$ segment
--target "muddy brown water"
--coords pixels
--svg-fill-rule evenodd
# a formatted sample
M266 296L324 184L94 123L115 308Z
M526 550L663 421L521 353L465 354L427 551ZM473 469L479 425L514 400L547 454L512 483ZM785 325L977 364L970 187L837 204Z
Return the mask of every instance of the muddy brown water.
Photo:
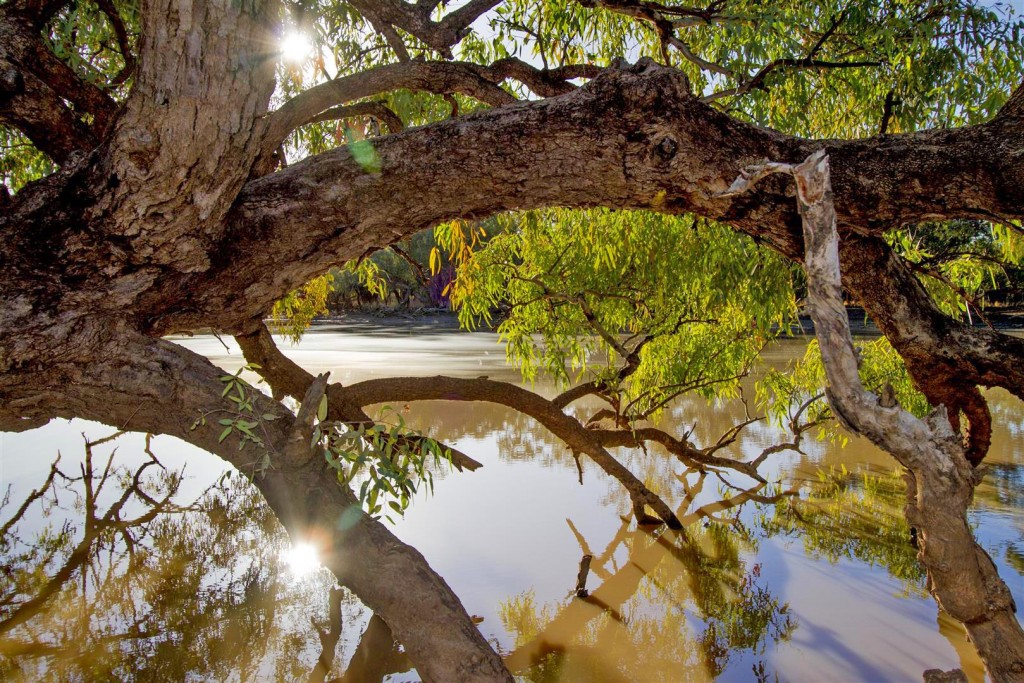
M483 633L524 681L918 681L926 668L963 666L973 682L986 677L960 626L939 615L913 557L890 458L857 438L844 445L806 438L803 452L774 455L762 468L768 478L817 502L810 506L750 501L712 476L701 477L659 451L617 451L617 456L689 522L685 533L636 529L624 490L584 458L581 464L542 427L499 405L426 402L394 407L412 426L448 442L485 464L475 473L436 473L433 496L420 495L394 532L418 549L455 590ZM8 493L0 524L11 518L33 491L41 488L58 453L61 473L0 540L0 677L12 680L306 680L322 652L319 626L333 645L329 680L418 680L387 628L348 593L340 596L341 630L335 645L326 630L331 577L295 553L244 478L224 476L223 462L172 438L156 437L148 448L163 464L145 469L152 493L185 467L174 495L152 518L137 523L160 500L129 496L115 524L84 523L88 512L101 519L148 458L143 437L132 434L93 448L91 486L95 488L115 447L113 473L97 494L85 497L83 434L95 440L112 430L82 421L59 421L25 434L0 434L0 479ZM427 323L365 324L319 327L285 351L312 372L331 371L333 379L348 383L371 377L441 374L520 381L493 334L453 332ZM991 392L996 423L989 475L979 489L973 517L978 535L1020 604L1024 604L1024 405L1002 392ZM738 401L712 405L685 396L667 411L662 426L692 431L702 446L714 441L744 414ZM758 422L743 431L730 453L748 459L780 439L779 429ZM243 361L210 336L176 340L233 372ZM780 367L803 354L804 341L787 339L766 352L764 363ZM574 595L582 555L592 555L585 599ZM554 387L539 383L534 390L553 394ZM736 487L753 484L728 474Z

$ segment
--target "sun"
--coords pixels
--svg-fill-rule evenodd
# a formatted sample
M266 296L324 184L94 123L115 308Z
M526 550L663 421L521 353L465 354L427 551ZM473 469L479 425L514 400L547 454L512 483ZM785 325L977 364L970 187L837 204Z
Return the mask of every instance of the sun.
M299 64L307 60L311 55L313 46L307 36L298 32L292 31L283 36L280 43L280 48L281 54L284 60L291 63Z
M304 542L292 545L290 548L282 552L280 557L282 562L287 565L290 571L295 578L301 578L309 574L318 569L321 565L318 550L313 544Z

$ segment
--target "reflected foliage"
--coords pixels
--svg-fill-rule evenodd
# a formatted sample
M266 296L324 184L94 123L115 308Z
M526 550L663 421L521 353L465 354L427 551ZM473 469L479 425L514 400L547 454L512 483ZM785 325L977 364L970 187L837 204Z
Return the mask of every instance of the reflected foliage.
M855 474L842 467L819 472L819 481L812 485L805 498L782 501L761 515L760 524L769 536L782 535L801 539L807 553L814 558L823 558L834 564L843 559L857 560L883 569L902 582L907 593L925 596L925 570L916 557L917 551L912 542L911 531L903 513L906 497L906 488L900 472L874 475L867 472Z
M241 474L226 474L190 502L182 504L184 474L166 469L150 454L143 459L114 453L94 458L102 442L87 443L84 459L75 463L55 462L45 482L18 502L8 492L0 512L5 520L0 532L0 677L10 681L180 680L295 680L307 677L316 657L317 634L310 626L310 617L325 618L327 590L334 581L322 571L298 580L288 574L279 558L289 539L257 491ZM360 618L365 609L346 592L342 604L346 622Z
M513 638L515 647L505 658L510 668L526 680L541 681L714 680L734 661L756 659L765 654L768 644L788 640L796 626L787 606L772 595L761 579L761 565L748 566L743 556L756 550L756 539L740 521L740 509L749 496L757 496L756 490L705 505L683 518L689 525L685 531L631 529L625 521L603 552L593 554L584 538L569 521L583 552L593 557L590 567L599 584L585 597L571 596L565 604L539 604L531 590L502 602L500 617ZM686 506L698 495L706 477L700 476L690 491ZM764 661L757 662L752 671L765 673Z

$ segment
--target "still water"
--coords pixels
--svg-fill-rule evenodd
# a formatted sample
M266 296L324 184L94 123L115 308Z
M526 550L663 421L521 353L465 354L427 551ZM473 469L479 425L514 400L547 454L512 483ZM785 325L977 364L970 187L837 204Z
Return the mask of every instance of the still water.
M768 500L769 488L739 494L712 476L700 477L660 451L616 451L621 461L679 512L686 533L636 529L623 488L583 458L580 469L569 451L531 420L497 405L427 402L398 407L410 424L484 463L476 472L438 472L433 496L420 496L393 530L418 549L455 590L483 633L524 681L919 681L925 668L964 667L973 682L985 680L981 665L959 626L938 615L910 546L893 460L861 440L840 446L806 437L801 453L779 453L761 468L777 490L799 490L801 499ZM286 537L245 478L227 471L222 461L172 438L129 435L87 447L113 430L81 421L59 421L25 434L0 434L0 480L6 493L0 515L0 677L6 680L261 681L408 681L418 678L384 624L345 591L332 591L332 578ZM315 329L295 348L280 340L283 350L313 373L331 370L333 380L349 383L377 376L442 374L518 381L494 335L460 333L432 324L391 327L363 323ZM978 493L973 519L980 539L1020 604L1024 604L1024 406L1003 392L989 394L996 423L990 472ZM715 406L684 397L668 410L661 425L679 432L691 429L698 445L712 444L744 415L739 401ZM785 437L773 427L757 422L742 432L730 452L748 459ZM232 372L242 364L241 354L210 336L175 340ZM765 355L764 364L779 367L803 354L802 340L780 342ZM583 555L592 555L586 598L575 596L578 569ZM539 384L533 390L552 395L555 388ZM737 487L753 484L730 474Z

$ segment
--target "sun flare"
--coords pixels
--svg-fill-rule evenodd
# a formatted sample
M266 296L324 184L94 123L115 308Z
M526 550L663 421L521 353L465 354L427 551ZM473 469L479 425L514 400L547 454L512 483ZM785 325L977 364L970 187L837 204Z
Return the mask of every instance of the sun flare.
M281 53L285 61L296 64L302 63L308 59L312 52L312 45L310 41L304 34L296 32L289 32L282 37L280 45Z
M313 545L309 543L299 543L292 546L288 549L282 552L281 557L282 562L287 566L294 577L299 578L306 576L319 568L321 564L317 548Z

